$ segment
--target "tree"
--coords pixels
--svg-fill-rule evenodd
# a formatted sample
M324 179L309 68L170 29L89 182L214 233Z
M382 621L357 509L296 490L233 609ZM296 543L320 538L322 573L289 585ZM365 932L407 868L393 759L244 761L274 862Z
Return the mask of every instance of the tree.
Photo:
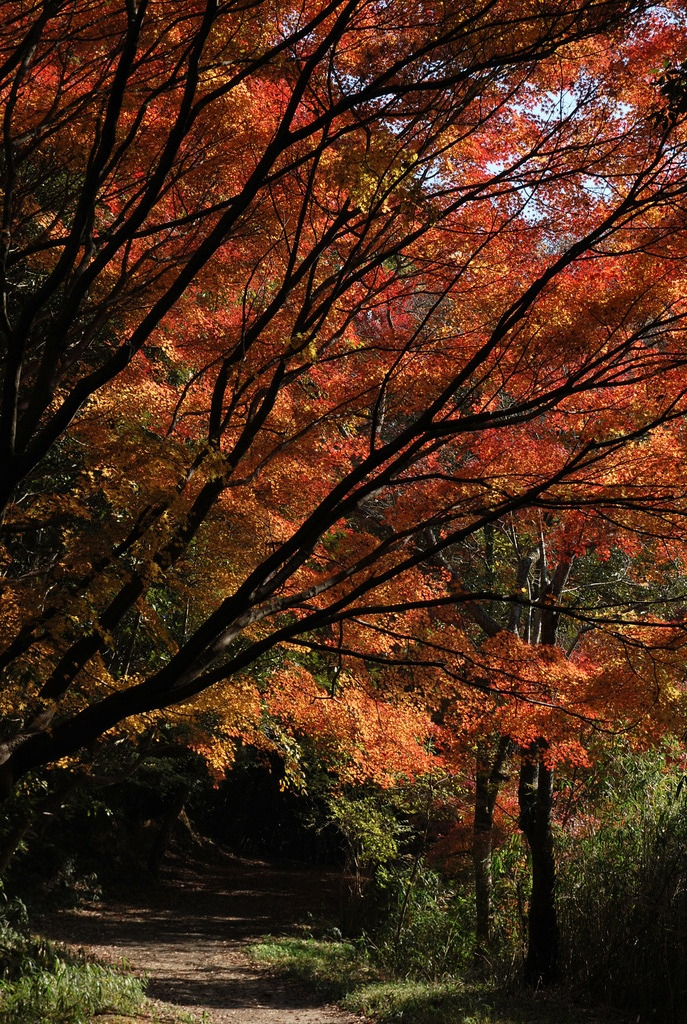
M664 514L659 525L654 513L597 507L580 511L518 513L457 550L444 553L440 560L464 595L462 621L447 607L436 618L433 647L445 651L444 682L436 681L441 700L443 730L452 738L446 754L464 768L465 751L476 754L474 777L474 847L477 956L488 960L491 946L492 856L495 805L508 775L507 761L517 753L520 763L515 816L530 848L532 876L525 978L533 985L548 984L557 976L559 939L555 893L556 883L554 774L558 765L589 770L608 741L619 735L640 748L684 734L686 706L684 680L684 584L681 570L684 554L680 517ZM670 469L661 435L624 452L625 477L639 483L644 475ZM618 466L607 467L616 481L622 478Z
M417 4L340 0L297 6L268 2L133 3L50 0L40 5L18 2L2 31L0 78L3 99L2 412L4 561L6 567L4 780L7 789L25 772L72 754L127 719L188 702L213 687L217 706L240 707L248 673L263 680L291 644L365 656L403 673L405 644L428 641L429 609L469 602L440 571L430 587L422 566L520 508L595 506L661 519L685 509L680 476L629 483L618 475L625 452L685 413L683 267L685 172L681 58L685 48L682 8L605 0ZM676 57L662 77L654 69L665 51ZM538 446L539 432L559 430L557 443ZM428 648L435 670L450 660Z

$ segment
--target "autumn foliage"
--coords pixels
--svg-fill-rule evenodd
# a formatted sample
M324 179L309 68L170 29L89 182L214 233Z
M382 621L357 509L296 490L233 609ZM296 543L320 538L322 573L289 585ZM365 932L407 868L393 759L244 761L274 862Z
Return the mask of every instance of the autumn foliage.
M435 762L465 764L480 743L504 735L549 773L556 763L588 763L587 730L632 729L642 743L684 724L684 415L687 410L686 273L687 42L684 5L613 0L434 2L335 0L311 3L139 0L14 0L0 30L2 236L0 242L2 377L2 761L5 790L29 770L89 757L119 730L137 736L180 716L217 774L230 762L235 741L310 733L336 754L345 779L411 777Z

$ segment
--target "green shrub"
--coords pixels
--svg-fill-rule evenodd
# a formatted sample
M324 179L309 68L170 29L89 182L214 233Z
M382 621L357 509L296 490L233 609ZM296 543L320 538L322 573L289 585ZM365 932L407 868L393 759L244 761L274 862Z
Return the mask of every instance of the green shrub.
M139 1007L143 998L144 983L138 978L75 957L44 939L29 933L26 908L20 900L8 898L0 883L0 1024L90 1024L93 1015L110 1010L121 1012L133 1011Z
M108 1011L133 1012L140 1006L143 998L143 984L141 980L92 963L72 964L56 961L52 970L40 970L26 975L15 982L0 982L0 1023L5 1024L89 1024L94 1015Z
M492 867L493 875L493 904L492 941L489 953L489 964L492 975L503 984L517 984L521 981L522 969L526 953L528 929L528 912L531 889L531 865L526 842L522 834L516 832L507 837L494 851Z
M410 868L397 866L378 872L378 884L386 893L386 905L380 922L369 937L377 960L383 968L396 976L426 981L432 981L462 972L470 965L474 943L474 901L471 892L428 868L421 859Z
M560 905L566 975L579 991L657 1022L687 1021L687 798L682 773L667 770L664 757L655 755L627 758L606 805L599 810L596 826L564 840L560 860Z
M329 807L331 818L342 838L346 857L344 873L345 893L340 915L340 926L345 935L356 936L369 926L377 913L379 905L378 876L400 856L400 841L410 832L409 828L398 821L393 804L381 793L353 796L341 793L330 798Z
M54 948L47 940L29 933L26 908L21 900L8 898L0 882L0 981L15 980L26 974L34 973L50 966L54 963L56 955Z

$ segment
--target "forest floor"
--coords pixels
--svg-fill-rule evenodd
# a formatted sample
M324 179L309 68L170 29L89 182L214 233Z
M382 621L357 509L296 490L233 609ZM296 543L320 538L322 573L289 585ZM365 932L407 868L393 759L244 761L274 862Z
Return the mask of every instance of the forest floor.
M245 859L212 847L199 857L176 853L166 861L159 881L152 885L145 877L124 879L119 895L44 916L33 925L48 938L84 950L89 957L145 975L148 980L146 1005L136 1017L110 1016L99 1018L111 1024L275 1024L360 1024L364 1019L327 1004L304 984L299 986L278 969L258 962L251 956L251 947L265 936L303 938L304 934L322 932L321 922L337 920L340 874L315 867ZM507 996L504 1005L493 1011L464 1013L461 996L453 1011L450 996L442 994L446 1004L441 1014L430 992L421 1004L402 1015L404 1020L488 1020L494 1024L618 1024L627 1019L615 1014L581 1009L565 1001ZM367 1012L376 1017L378 1012L370 1005Z
M187 856L170 859L155 886L130 880L124 896L49 915L38 924L48 938L83 949L98 960L127 967L148 977L148 1019L161 1022L184 1019L165 1004L172 1004L208 1024L353 1024L361 1019L333 1007L255 962L247 955L247 946L267 934L298 935L298 923L331 910L337 902L338 875L325 871L245 859L218 852L199 861Z

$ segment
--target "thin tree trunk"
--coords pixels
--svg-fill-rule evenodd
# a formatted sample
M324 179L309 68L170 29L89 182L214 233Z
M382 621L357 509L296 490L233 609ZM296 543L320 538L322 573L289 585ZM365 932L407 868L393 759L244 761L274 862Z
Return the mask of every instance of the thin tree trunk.
M394 941L397 948L400 944L410 899L417 880L420 864L426 853L429 832L431 809L434 793L434 780L430 775L425 812L425 824L421 846L417 849L408 883L405 889L394 935Z
M492 874L493 820L489 807L489 778L488 767L478 753L475 792L473 851L473 862L475 886L476 931L475 936L475 961L478 963L486 961L491 943L492 902L493 879Z
M558 966L559 935L555 901L556 873L551 822L552 818L553 772L544 762L544 755L547 748L547 742L541 738L523 752L518 793L520 812L519 824L530 846L532 865L532 889L528 917L528 946L525 967L525 982L533 987L545 987L556 980Z
M493 854L493 821L494 809L500 785L504 778L503 769L509 754L510 741L508 737L501 736L493 760L489 756L489 747L487 743L480 744L477 754L473 830L473 857L476 915L475 960L478 965L487 963L492 942L493 890L492 858Z
M184 785L177 790L172 799L163 818L162 823L154 838L152 847L148 859L148 870L156 878L159 874L162 862L168 846L175 825L183 811L190 792L190 786Z

